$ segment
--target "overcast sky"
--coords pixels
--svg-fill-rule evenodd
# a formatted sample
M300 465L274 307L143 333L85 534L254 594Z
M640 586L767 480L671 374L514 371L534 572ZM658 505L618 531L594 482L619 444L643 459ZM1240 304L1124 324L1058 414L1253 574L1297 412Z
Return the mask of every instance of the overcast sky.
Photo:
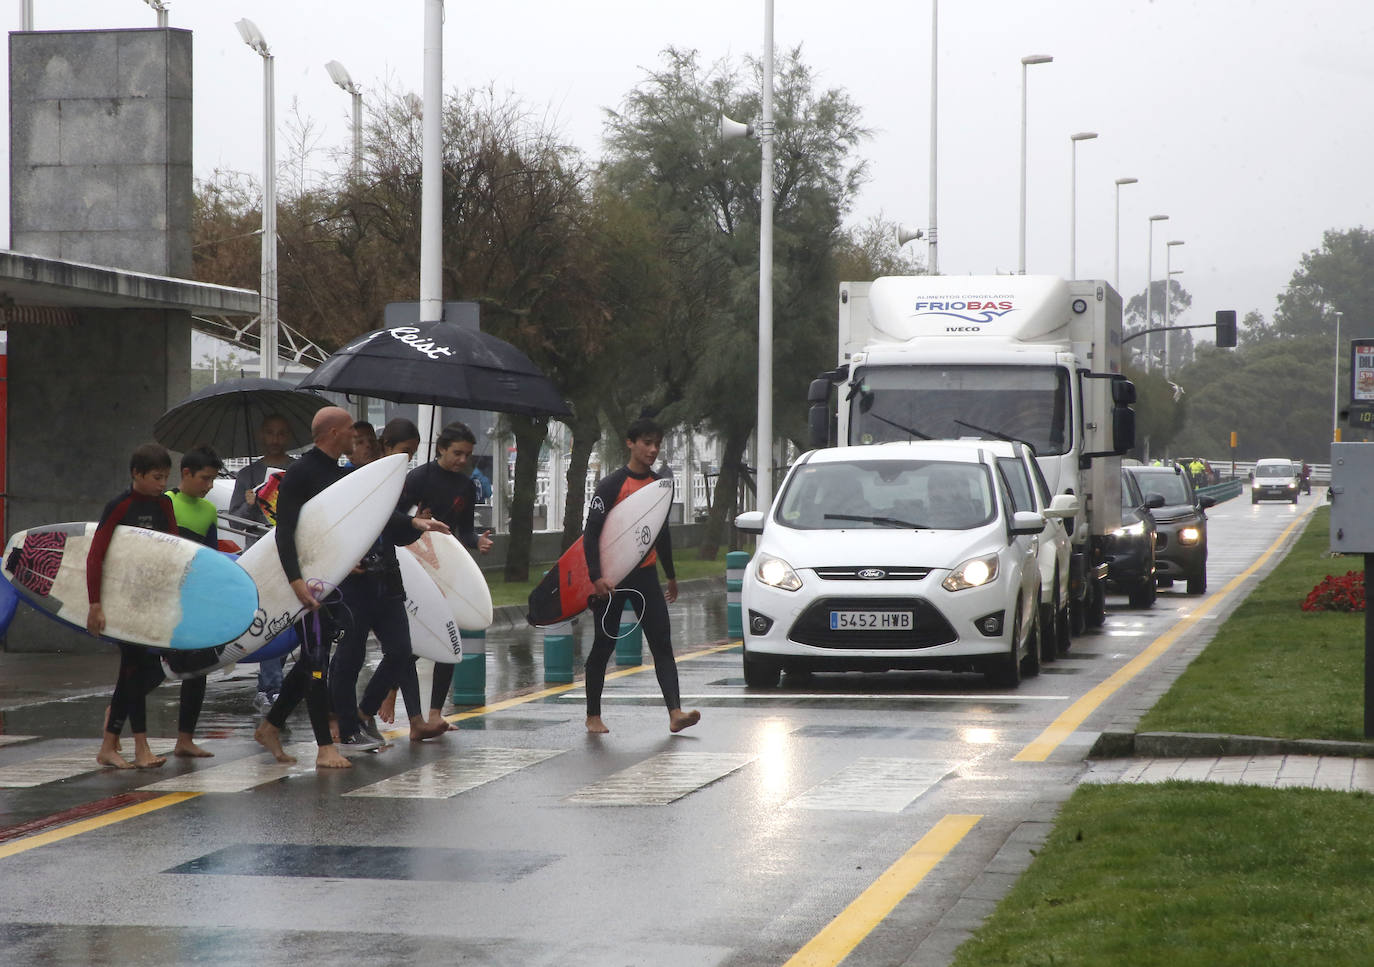
M1374 223L1369 176L1374 126L1368 104L1374 71L1374 5L1356 0L945 0L939 9L938 266L945 275L1016 271L1021 56L1043 52L1055 62L1029 68L1028 272L1069 274L1070 133L1095 130L1100 138L1078 145L1077 275L1112 280L1116 177L1140 179L1121 189L1121 289L1128 297L1145 287L1149 214L1169 215L1154 231L1154 277L1163 277L1166 240L1181 240L1170 256L1179 280L1194 296L1193 322L1209 321L1215 308L1271 311L1302 254L1319 246L1322 232ZM762 51L763 0L696 0L692 4L631 0L448 2L444 45L445 89L493 84L552 116L564 137L598 155L604 108L616 106L669 44L699 50L705 62ZM194 31L195 171L200 178L221 167L261 175L261 60L239 40L233 21L248 16L263 31L276 57L277 118L283 125L293 100L319 126L324 150L348 149L349 98L331 84L323 63L337 58L365 89L422 90L423 0L172 0L169 23ZM823 86L844 88L858 104L875 136L862 147L872 174L851 216L856 222L876 213L924 229L929 221L931 0L776 0L775 39L780 50L799 44ZM36 29L154 27L156 14L140 0L34 0ZM5 0L2 23L18 30L20 1Z

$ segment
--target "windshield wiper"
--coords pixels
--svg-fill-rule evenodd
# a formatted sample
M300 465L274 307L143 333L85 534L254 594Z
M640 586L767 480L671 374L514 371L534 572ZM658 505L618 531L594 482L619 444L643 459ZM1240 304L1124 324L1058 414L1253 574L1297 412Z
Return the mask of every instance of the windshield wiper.
M909 434L919 439L928 441L934 439L933 437L913 428L904 425L888 419L878 414L869 411L865 415L880 422Z
M911 522L888 516L874 516L839 514L832 514L828 513L824 515L824 519L872 523L883 526L907 529L930 529L927 525Z
M1018 442L1023 444L1031 450L1032 455L1037 455L1035 446L1028 441L992 429L979 426L955 418L953 422L960 426L986 434L996 439L1008 442Z

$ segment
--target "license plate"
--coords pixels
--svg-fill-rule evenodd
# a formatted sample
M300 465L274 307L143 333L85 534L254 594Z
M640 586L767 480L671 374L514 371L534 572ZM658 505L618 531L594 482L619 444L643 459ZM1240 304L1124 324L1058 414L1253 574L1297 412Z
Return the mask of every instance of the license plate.
M911 630L914 625L912 611L831 611L830 616L830 630Z

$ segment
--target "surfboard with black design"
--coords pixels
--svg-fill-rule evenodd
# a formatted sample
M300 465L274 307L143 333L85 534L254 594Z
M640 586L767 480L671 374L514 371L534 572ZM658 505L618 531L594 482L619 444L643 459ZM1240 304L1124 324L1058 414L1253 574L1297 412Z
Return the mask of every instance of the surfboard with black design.
M599 547L603 575L617 584L639 565L652 549L665 522L672 502L673 484L670 479L659 479L641 488L617 503L608 514L600 536ZM527 621L536 627L568 620L588 608L594 587L588 575L583 538L579 538L564 553L529 595Z

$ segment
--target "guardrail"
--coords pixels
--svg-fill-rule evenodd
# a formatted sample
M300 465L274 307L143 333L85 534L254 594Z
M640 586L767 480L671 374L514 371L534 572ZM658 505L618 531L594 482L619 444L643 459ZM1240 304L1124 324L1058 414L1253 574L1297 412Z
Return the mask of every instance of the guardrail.
M1240 496L1244 488L1241 480L1236 479L1200 488L1196 491L1198 495L1209 495L1219 503Z

